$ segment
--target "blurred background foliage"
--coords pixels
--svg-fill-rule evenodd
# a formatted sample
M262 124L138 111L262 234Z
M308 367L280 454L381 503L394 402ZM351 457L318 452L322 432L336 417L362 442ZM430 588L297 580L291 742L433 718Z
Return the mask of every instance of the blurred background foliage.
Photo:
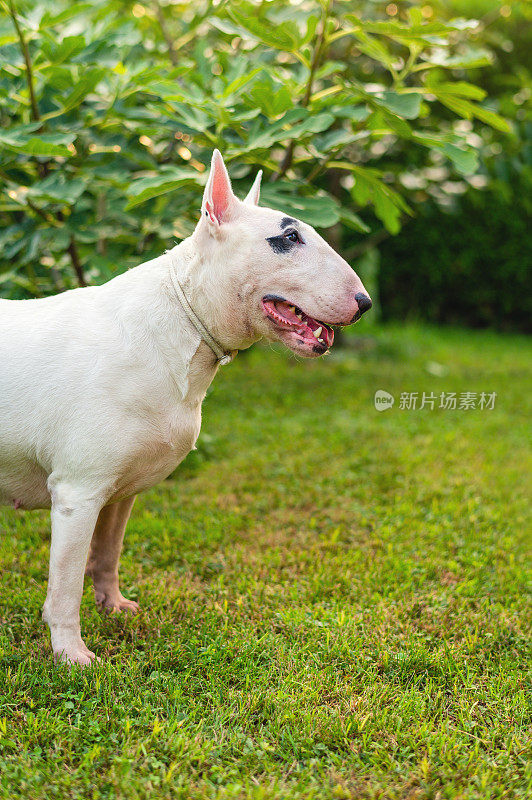
M375 295L380 295L384 316L421 316L433 320L524 329L529 325L531 245L527 232L532 201L531 40L531 3L464 0L389 3L318 0L139 2L112 0L37 2L33 0L0 0L0 295L12 298L38 296L104 280L160 253L194 230L212 148L222 149L238 194L246 192L259 166L266 172L261 203L283 209L316 226L354 265Z

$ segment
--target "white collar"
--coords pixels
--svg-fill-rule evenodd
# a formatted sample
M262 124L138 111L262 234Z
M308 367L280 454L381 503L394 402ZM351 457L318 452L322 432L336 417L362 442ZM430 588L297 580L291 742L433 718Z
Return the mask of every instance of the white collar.
M171 261L170 277L175 291L179 301L189 320L200 336L211 349L215 355L217 360L220 365L225 365L230 363L234 358L238 351L237 350L229 351L224 350L220 344L209 332L201 320L191 306L178 279L173 255Z

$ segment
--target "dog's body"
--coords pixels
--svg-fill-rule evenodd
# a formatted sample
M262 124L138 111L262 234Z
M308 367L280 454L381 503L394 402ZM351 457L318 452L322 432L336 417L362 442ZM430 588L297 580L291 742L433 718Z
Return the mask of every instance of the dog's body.
M97 602L110 608L135 610L137 605L121 596L118 581L118 561L126 523L136 494L165 478L194 446L200 430L202 401L219 363L176 292L176 282L212 336L227 352L248 347L263 335L282 340L301 355L320 355L332 344L332 330L308 314L342 325L353 321L371 304L355 272L309 227L270 209L258 208L258 180L243 204L234 197L220 154L215 152L202 208L202 216L194 234L171 251L100 286L75 290L43 300L0 301L0 502L24 509L51 507L52 531L49 586L43 616L50 626L54 653L68 662L90 663L94 657L80 638L79 609L85 569L92 576Z
M209 348L201 339L172 295L169 273L171 258L170 253L123 274L103 286L76 290L42 300L12 302L0 301L0 368L2 391L0 403L0 501L27 509L50 506L56 485L81 480L88 491L100 494L107 504L150 487L169 474L193 447L200 429L201 401L218 367Z

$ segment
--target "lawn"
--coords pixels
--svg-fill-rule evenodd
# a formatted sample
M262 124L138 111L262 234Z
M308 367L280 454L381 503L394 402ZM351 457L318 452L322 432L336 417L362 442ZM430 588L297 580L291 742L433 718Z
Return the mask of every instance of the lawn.
M199 447L169 480L138 499L127 533L121 571L124 594L142 602L138 618L100 617L87 581L82 607L82 627L87 645L106 659L102 665L85 671L53 667L47 631L39 616L45 593L49 539L47 513L0 510L0 563L2 571L0 729L0 787L5 798L265 798L411 798L526 798L532 795L530 687L530 606L527 587L531 538L527 502L528 425L532 393L530 345L524 337L410 326L373 329L361 322L347 347L317 361L297 361L278 348L258 347L221 370L207 398ZM494 409L400 409L400 393L439 393L497 392ZM378 388L396 396L392 410L376 412L373 397Z

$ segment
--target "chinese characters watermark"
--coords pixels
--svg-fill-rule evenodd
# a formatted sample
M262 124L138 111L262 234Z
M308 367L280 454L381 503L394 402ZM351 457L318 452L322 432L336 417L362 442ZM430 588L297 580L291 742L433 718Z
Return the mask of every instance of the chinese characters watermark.
M439 393L420 391L408 392L402 391L399 396L398 410L416 410L427 409L460 410L464 411L471 410L494 410L497 392L443 392ZM374 402L376 410L381 411L389 410L393 407L395 400L394 396L385 390L375 391Z

